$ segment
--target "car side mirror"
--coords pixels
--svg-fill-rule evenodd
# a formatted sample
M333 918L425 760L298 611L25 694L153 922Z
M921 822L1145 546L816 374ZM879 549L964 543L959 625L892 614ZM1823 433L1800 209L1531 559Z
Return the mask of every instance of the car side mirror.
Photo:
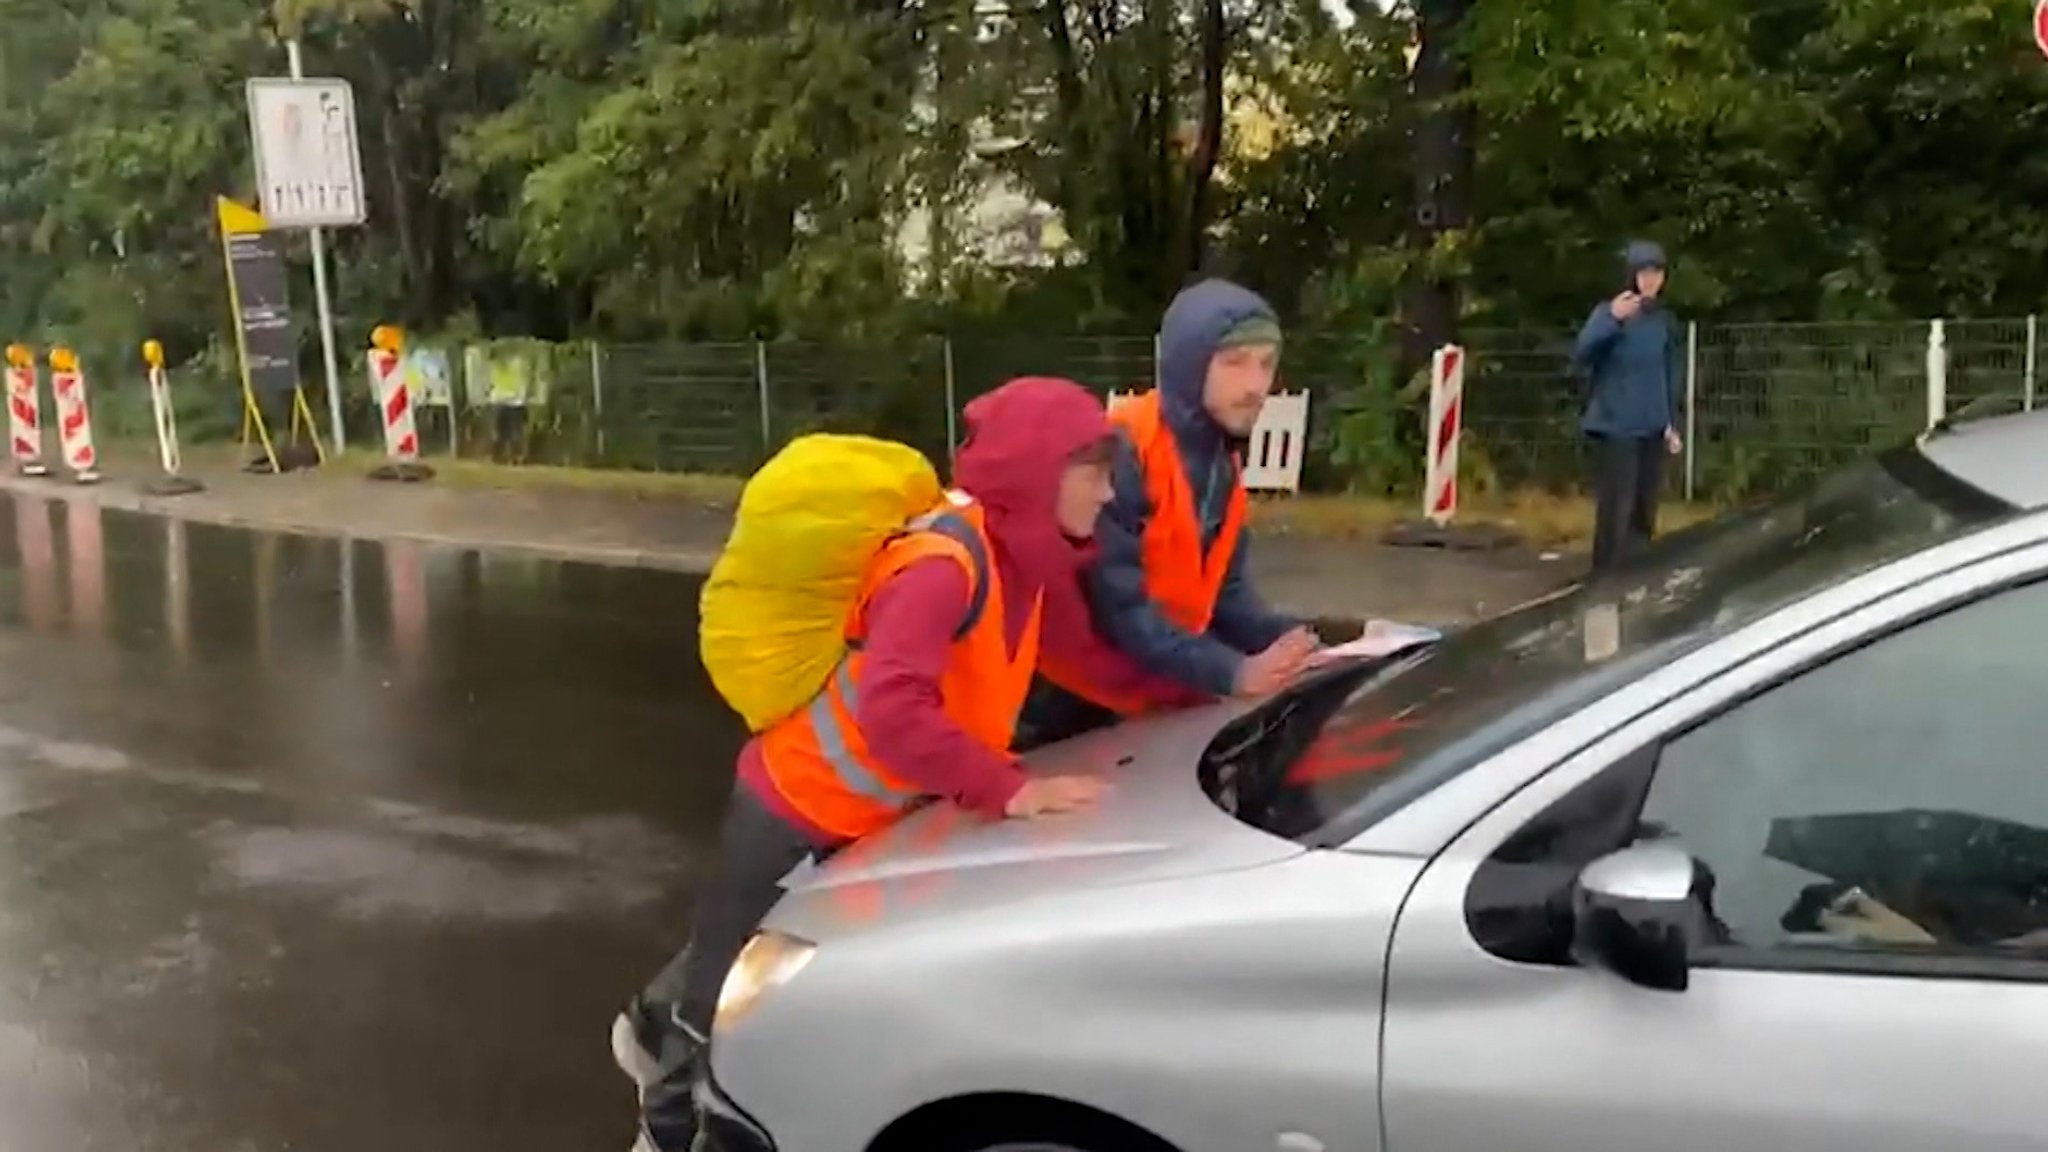
M1573 956L1581 965L1603 967L1642 987L1665 991L1683 991L1688 987L1694 928L1699 919L1698 867L1692 856L1674 841L1662 840L1636 844L1595 860L1581 872L1573 892Z

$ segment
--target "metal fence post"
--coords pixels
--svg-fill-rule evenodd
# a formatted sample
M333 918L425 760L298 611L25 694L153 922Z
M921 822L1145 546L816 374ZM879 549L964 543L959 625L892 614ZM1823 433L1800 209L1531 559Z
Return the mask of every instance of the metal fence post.
M2035 404L2038 343L2038 315L2031 314L2027 317L2026 328L2025 370L2023 386L2023 408L2031 412Z
M1689 503L1695 500L1697 461L1697 447L1699 436L1697 413L1698 340L1698 322L1692 321L1687 323L1687 342L1685 378L1683 450L1684 448L1684 499Z
M1934 319L1929 326L1926 361L1927 369L1927 425L1931 429L1943 419L1946 413L1947 385L1947 361L1945 323L1943 319Z
M606 451L603 378L601 349L598 341L592 340L589 347L590 367L592 380L594 416L596 424L596 448L600 463L604 459Z
M1161 334L1156 330L1153 339L1153 349L1152 356L1154 375L1153 385L1155 389L1162 387L1163 371L1161 361L1161 351L1162 347Z
M449 424L449 446L451 459L461 459L461 425L466 409L467 374L457 368L456 360L451 356L449 366L449 391L447 408ZM462 351L458 347L457 354Z
M756 370L760 411L760 423L763 442L763 459L773 453L769 378L765 342L756 339Z
M945 421L949 466L956 460L958 439L957 426L958 411L954 351L949 337L942 337L943 366L944 370L944 401L946 408Z

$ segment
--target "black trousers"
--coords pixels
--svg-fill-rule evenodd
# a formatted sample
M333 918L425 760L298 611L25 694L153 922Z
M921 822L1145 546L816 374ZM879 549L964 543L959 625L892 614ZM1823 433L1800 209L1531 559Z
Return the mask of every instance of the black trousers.
M1609 570L1649 544L1654 537L1657 506L1660 497L1667 450L1662 433L1648 437L1588 436L1596 512L1591 566L1596 573Z
M691 1078L710 1033L724 977L748 939L784 894L780 882L808 857L820 854L802 833L767 809L744 785L735 790L723 823L718 853L694 906L689 943L642 992L642 1003L656 1013L664 1035L655 1054L660 1074L642 1096L642 1124L651 1146L666 1152L684 1152L695 1145L698 1121L691 1093Z
M779 883L807 857L822 854L804 835L769 810L748 788L736 787L723 823L717 855L695 902L688 945L650 983L643 995L647 1003L674 1005L674 1018L692 1029L699 1038L708 1036L725 975L751 935L784 894Z
M1118 723L1120 718L1116 713L1066 691L1042 677L1035 677L1020 716L1011 746L1012 753L1022 754L1053 743Z

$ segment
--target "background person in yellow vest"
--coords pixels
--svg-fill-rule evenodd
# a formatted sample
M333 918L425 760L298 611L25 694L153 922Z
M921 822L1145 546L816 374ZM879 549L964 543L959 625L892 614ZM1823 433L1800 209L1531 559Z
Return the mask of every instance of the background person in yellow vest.
M1210 279L1187 288L1170 304L1160 327L1160 386L1121 407L1113 418L1120 428L1112 501L1097 528L1098 557L1089 582L1094 621L1105 636L1146 670L1213 697L1270 694L1292 681L1320 645L1313 632L1298 621L1270 610L1253 589L1247 571L1246 495L1240 475L1240 456L1276 378L1283 334L1273 310L1260 296L1229 281ZM1035 741L1054 739L1141 711L1091 681L1086 668L1048 669L1027 710L1024 725Z
M1039 650L1043 589L1071 576L1108 498L1113 435L1099 400L1070 380L1029 378L1012 381L965 408L968 436L955 461L956 492L930 516L892 542L871 562L848 629L855 646L813 705L766 729L744 747L716 859L695 908L689 946L614 1023L614 1057L642 1089L641 1150L685 1152L695 1137L696 1119L688 1096L692 1065L709 1032L721 983L744 944L781 895L783 880L802 864L885 828L933 797L994 818L1033 818L1086 805L1102 786L1094 777L1028 777L1007 749Z

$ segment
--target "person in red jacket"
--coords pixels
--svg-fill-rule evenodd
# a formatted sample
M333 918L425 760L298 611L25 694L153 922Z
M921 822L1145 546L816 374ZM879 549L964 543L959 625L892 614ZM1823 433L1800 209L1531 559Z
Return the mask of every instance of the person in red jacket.
M1042 817L1088 805L1103 784L1092 777L1028 777L1008 747L1040 651L1111 662L1105 675L1143 687L1143 675L1095 640L1078 583L1098 514L1110 498L1111 429L1100 401L1070 380L1024 377L970 403L949 499L889 544L870 566L849 627L858 644L811 706L754 737L744 748L718 854L696 904L689 945L613 1024L613 1055L642 1090L641 1146L651 1152L683 1152L695 1137L696 1118L688 1097L691 1068L706 1043L724 975L795 869L890 825L918 803L935 798L994 819Z

